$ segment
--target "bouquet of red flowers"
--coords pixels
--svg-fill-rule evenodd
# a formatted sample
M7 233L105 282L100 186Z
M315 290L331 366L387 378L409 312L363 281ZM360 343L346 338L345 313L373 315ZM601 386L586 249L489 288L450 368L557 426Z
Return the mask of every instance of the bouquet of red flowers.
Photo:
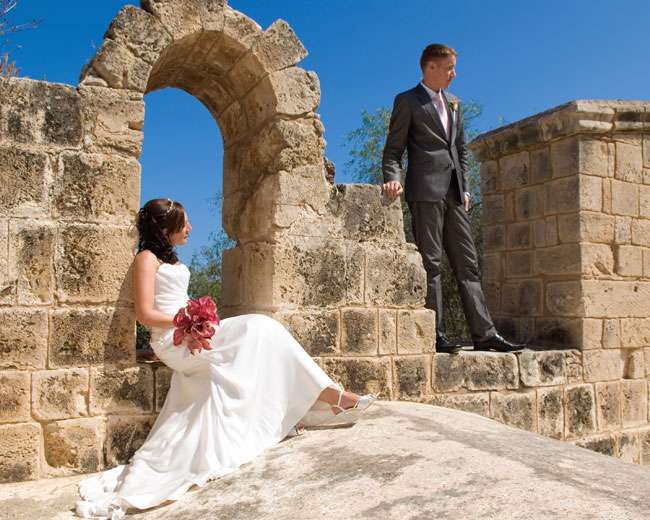
M173 335L173 342L175 346L180 346L186 335L188 335L204 344L215 334L216 330L215 325L219 325L220 321L217 312L217 307L213 299L209 296L204 296L198 299L190 299L185 307L180 308L174 317L173 322L176 328ZM202 347L207 350L211 349L210 345Z

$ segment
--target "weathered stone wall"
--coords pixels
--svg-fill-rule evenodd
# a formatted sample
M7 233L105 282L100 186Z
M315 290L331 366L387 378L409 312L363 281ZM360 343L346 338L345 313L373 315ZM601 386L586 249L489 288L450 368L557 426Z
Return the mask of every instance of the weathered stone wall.
M576 350L564 353L575 360L575 369L563 387L565 438L582 437L581 443L638 462L642 451L650 464L650 438L648 434L648 377L650 370L649 316L650 238L650 102L578 100L480 136L471 146L481 165L484 212L484 281L491 311L503 330L535 344ZM583 423L578 432L568 435L576 419ZM520 355L520 376L525 373Z
M505 328L555 342L572 350L522 354L466 353L455 357L434 353L435 315L423 307L425 275L417 249L404 242L400 202L389 203L376 186L332 184L325 169L323 127L316 111L321 95L317 75L295 66L307 53L287 23L278 20L265 30L221 0L143 0L141 9L127 5L114 19L97 54L85 68L77 87L16 79L0 83L0 281L0 482L98 470L127 460L144 439L167 393L170 369L135 364L133 299L130 270L135 248L134 219L139 206L140 158L145 93L164 87L182 88L202 101L219 124L224 141L224 227L238 245L224 254L224 316L260 311L280 319L328 372L351 390L378 392L383 398L414 400L461 408L555 438L586 442L638 463L642 447L650 454L647 430L647 391L642 294L643 248L644 217L641 178L630 173L646 119L628 121L624 140L614 139L610 127L598 138L608 146L583 145L585 128L574 104L516 127L478 140L477 149L483 165L486 207L487 281L493 310ZM621 196L623 183L641 197L633 216ZM599 285L584 285L606 277L615 299L597 293ZM613 231L605 224L594 226L595 216L610 211ZM596 129L614 117L615 110L598 112ZM638 286L630 306L620 291ZM616 153L612 168L602 169L611 148ZM604 191L597 209L595 183Z

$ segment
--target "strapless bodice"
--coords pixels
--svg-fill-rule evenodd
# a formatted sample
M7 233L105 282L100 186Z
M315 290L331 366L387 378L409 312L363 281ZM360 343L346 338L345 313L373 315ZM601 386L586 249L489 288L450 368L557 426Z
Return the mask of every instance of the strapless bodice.
M188 293L188 288L190 276L189 268L180 262L175 264L165 263L161 264L155 276L154 305L155 309L168 314L176 314L180 307L184 306L189 298Z

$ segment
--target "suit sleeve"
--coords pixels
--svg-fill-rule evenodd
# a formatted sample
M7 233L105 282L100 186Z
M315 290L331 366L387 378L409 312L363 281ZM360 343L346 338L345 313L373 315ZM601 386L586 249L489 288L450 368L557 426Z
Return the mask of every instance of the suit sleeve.
M468 193L469 189L467 179L467 171L469 167L469 152L465 142L464 125L464 120L462 111L459 108L458 113L458 130L456 140L456 144L460 165L463 191Z
M407 100L404 95L399 95L395 98L391 116L388 133L383 153L382 164L382 169L384 182L397 181L403 183L402 178L402 158L407 145L408 133L411 121L411 111Z

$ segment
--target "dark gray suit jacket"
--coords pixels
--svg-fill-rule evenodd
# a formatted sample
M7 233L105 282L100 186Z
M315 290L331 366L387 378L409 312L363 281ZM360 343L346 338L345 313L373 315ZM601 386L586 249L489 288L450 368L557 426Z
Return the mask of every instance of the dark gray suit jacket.
M447 138L439 115L429 95L422 85L418 84L415 88L397 95L395 99L386 143L384 148L382 166L384 182L399 181L405 186L406 201L427 201L434 202L445 198L452 179L455 178L459 192L459 200L463 200L462 193L468 191L466 173L468 166L468 151L465 144L463 120L460 110L452 112L446 104L451 101L457 101L457 97L443 91L443 96L451 125L451 136ZM407 169L405 179L402 178L402 160L405 149L407 153ZM457 174L452 176L454 168Z

